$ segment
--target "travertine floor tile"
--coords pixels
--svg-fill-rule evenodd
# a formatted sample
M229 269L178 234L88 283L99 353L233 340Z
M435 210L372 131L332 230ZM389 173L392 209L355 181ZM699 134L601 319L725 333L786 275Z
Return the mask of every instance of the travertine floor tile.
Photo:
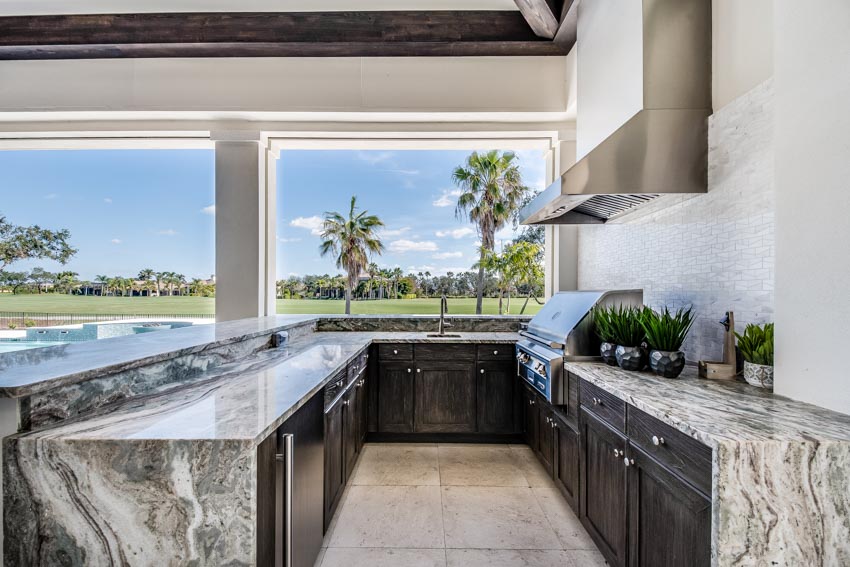
M440 481L443 486L507 486L528 487L528 482L511 450L506 445L440 445L438 449L439 459Z
M350 486L346 500L339 510L329 547L384 547L407 548L442 548L444 544L441 516L441 496L439 487L423 486Z
M559 550L465 550L447 549L447 567L572 567L573 563L567 551Z
M575 514L557 488L532 488L533 492L557 536L565 549L571 549L596 550L595 545Z
M608 565L603 556L596 548L592 550L576 550L568 552L572 561L574 567L604 567Z
M326 553L322 567L442 567L446 565L444 549L403 549L381 548L329 548Z
M321 567L326 550L324 546L319 552L318 556L314 564L314 567Z
M550 475L542 466L531 448L526 445L512 445L510 448L517 467L521 470L526 479L529 486L536 487L554 487L554 483Z
M443 517L446 546L452 548L501 549L561 549L561 545L530 488L494 487L469 487L450 486L442 488Z
M438 467L437 446L414 446L406 444L394 445L366 445L360 458L358 466L351 480L352 485L428 485L437 486L440 482Z

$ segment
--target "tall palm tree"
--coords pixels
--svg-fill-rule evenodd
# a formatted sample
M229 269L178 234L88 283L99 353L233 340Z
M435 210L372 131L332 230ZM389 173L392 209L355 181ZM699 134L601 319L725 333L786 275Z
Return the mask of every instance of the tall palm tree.
M106 287L109 280L109 277L106 275L96 275L95 282L101 284L101 296L106 298L107 293L104 293Z
M528 190L523 184L514 153L493 150L483 153L474 152L468 157L465 166L456 167L451 177L461 191L456 207L455 213L458 218L466 216L470 222L475 223L481 240L477 287L476 314L481 314L482 310L485 266L484 259L486 255L494 250L496 232L503 227L516 212Z
M399 290L399 283L404 274L402 269L399 267L392 269L391 271L394 287L394 293L393 298L398 300Z
M149 298L152 295L150 291L150 283L155 277L155 271L149 268L139 270L138 276L138 280L143 281L141 288L148 291Z
M373 290L373 282L375 278L379 271L377 264L373 263L369 263L366 269L369 276L368 289L369 299L374 299Z
M368 265L371 254L380 254L384 247L376 233L377 229L385 225L376 215L368 215L366 210L357 213L356 196L352 196L347 219L338 212L325 212L321 236L323 240L320 250L322 256L332 253L337 256L336 261L337 267L344 270L347 274L345 289L346 302L345 313L350 314L351 293L361 272Z

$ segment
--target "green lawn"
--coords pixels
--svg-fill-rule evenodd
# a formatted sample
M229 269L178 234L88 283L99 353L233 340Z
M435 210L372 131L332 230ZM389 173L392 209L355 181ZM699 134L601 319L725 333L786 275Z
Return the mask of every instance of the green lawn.
M0 294L0 312L60 313L65 314L126 314L181 315L214 314L214 299L195 297L135 297L129 298L69 296L56 294L22 295ZM439 298L421 299L357 301L352 302L352 313L357 314L439 314ZM277 313L296 314L340 314L344 312L344 300L277 300ZM473 314L475 309L475 298L449 299L449 314ZM484 314L498 314L498 299L486 298L484 304ZM514 299L511 303L511 314L519 314L524 299ZM525 314L535 314L541 307L531 299Z

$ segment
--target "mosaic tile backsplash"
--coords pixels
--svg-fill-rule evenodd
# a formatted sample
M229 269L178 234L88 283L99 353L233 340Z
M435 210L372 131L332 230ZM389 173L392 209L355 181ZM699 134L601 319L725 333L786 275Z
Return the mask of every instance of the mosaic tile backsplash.
M610 289L643 288L645 303L656 308L664 304L673 308L692 305L698 317L683 350L689 360L719 360L722 353L723 329L719 322L727 310L734 310L737 330L741 331L747 323L772 321L774 300L774 173L773 150L773 80L769 80L713 114L709 123L709 149L708 194L695 196L667 196L617 220L601 226L582 226L579 230L579 289Z

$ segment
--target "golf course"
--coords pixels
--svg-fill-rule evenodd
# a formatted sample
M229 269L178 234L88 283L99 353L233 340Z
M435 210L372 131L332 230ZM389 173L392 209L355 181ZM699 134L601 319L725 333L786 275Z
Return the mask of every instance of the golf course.
M215 298L189 296L159 297L108 297L51 294L0 294L0 312L52 313L57 314L142 315L195 315L214 314ZM439 298L417 298L352 301L352 314L439 314ZM339 300L277 299L277 312L281 314L343 314L345 301ZM475 314L475 297L448 298L449 314ZM498 315L498 298L484 298L483 314ZM525 298L512 298L509 315L519 315ZM533 299L528 302L525 314L532 315L541 308Z

